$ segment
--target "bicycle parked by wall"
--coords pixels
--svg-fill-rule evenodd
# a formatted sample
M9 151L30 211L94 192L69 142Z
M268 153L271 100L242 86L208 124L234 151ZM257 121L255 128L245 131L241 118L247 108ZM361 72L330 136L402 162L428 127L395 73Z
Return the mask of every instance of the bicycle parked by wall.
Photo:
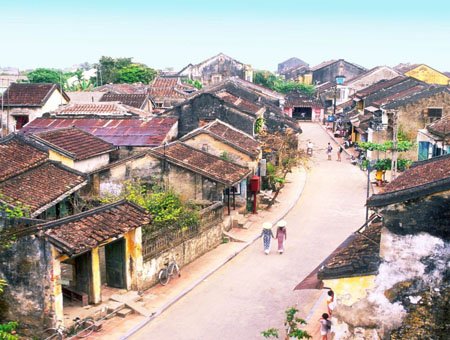
M94 319L89 317L81 320L78 316L72 321L76 322L69 328L64 327L61 322L56 328L49 328L43 331L38 339L45 340L61 340L68 336L75 336L79 338L86 338L94 331L95 323Z
M167 263L165 268L161 269L158 275L158 279L161 285L167 285L170 280L170 278L176 275L179 277L181 276L180 270L178 265L175 260L173 260Z

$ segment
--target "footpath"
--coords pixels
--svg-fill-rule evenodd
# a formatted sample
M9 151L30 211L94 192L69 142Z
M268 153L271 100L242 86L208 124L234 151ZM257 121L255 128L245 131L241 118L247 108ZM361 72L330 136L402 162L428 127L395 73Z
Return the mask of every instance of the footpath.
M101 331L92 333L89 339L128 339L141 328L159 316L172 305L199 285L215 272L260 238L262 222L271 222L275 228L275 224L282 219L294 208L302 193L306 180L307 175L305 169L297 168L288 174L285 186L280 193L275 204L268 210L261 210L255 215L246 215L247 220L245 224L246 228L232 228L226 235L235 241L222 244L181 269L181 277L172 279L167 286L156 285L144 292L140 304L148 312L146 316L135 314L130 314L124 319L117 317L103 321Z

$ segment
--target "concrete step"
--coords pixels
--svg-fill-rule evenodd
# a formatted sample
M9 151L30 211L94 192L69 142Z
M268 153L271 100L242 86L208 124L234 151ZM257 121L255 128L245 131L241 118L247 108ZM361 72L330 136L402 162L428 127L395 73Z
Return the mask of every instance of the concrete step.
M110 300L126 303L129 302L133 302L142 300L142 298L138 293L137 291L129 291L125 294L113 294L110 298Z
M122 318L126 318L125 317L133 312L133 310L129 308L122 308L122 309L118 311L116 315Z
M135 302L130 302L126 303L126 306L130 308L135 312L140 314L146 317L151 316L153 313L144 307L139 304Z
M107 310L108 314L115 313L116 313L125 307L125 303L121 302L113 301L108 301Z

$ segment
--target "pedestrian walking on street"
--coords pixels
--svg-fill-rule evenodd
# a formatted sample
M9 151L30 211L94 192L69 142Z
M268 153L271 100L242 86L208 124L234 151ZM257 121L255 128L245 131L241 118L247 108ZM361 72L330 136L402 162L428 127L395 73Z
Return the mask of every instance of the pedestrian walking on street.
M330 143L328 143L326 151L327 152L328 160L331 160L331 154L333 149Z
M262 226L263 228L261 235L263 239L263 243L264 249L265 254L268 255L270 251L271 239L275 237L274 236L271 227L272 229L272 224L269 222L264 222Z
M334 300L334 291L330 289L327 294L328 294L327 299L327 305L328 313L331 317L336 304Z
M343 152L343 148L342 145L339 145L339 148L337 152L337 161L339 161L340 163L341 159L341 153Z
M286 229L287 222L284 220L280 220L277 224L277 229L276 236L278 243L278 251L280 255L283 254L285 246L285 242L287 238L287 234Z
M327 319L329 319L329 315L327 313L323 313L322 316L323 317L319 320L320 324L320 328L321 340L327 340L328 338L328 334L330 334L331 330L331 326L332 324L330 320Z

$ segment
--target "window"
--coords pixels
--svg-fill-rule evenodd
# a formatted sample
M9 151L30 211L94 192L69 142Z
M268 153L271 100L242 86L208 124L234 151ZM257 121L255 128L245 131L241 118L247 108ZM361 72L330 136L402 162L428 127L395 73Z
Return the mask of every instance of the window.
M418 159L419 161L426 160L429 158L429 152L430 142L422 141L420 143L419 141L418 154Z
M443 109L441 108L428 108L428 120L430 123L441 118L442 117Z

